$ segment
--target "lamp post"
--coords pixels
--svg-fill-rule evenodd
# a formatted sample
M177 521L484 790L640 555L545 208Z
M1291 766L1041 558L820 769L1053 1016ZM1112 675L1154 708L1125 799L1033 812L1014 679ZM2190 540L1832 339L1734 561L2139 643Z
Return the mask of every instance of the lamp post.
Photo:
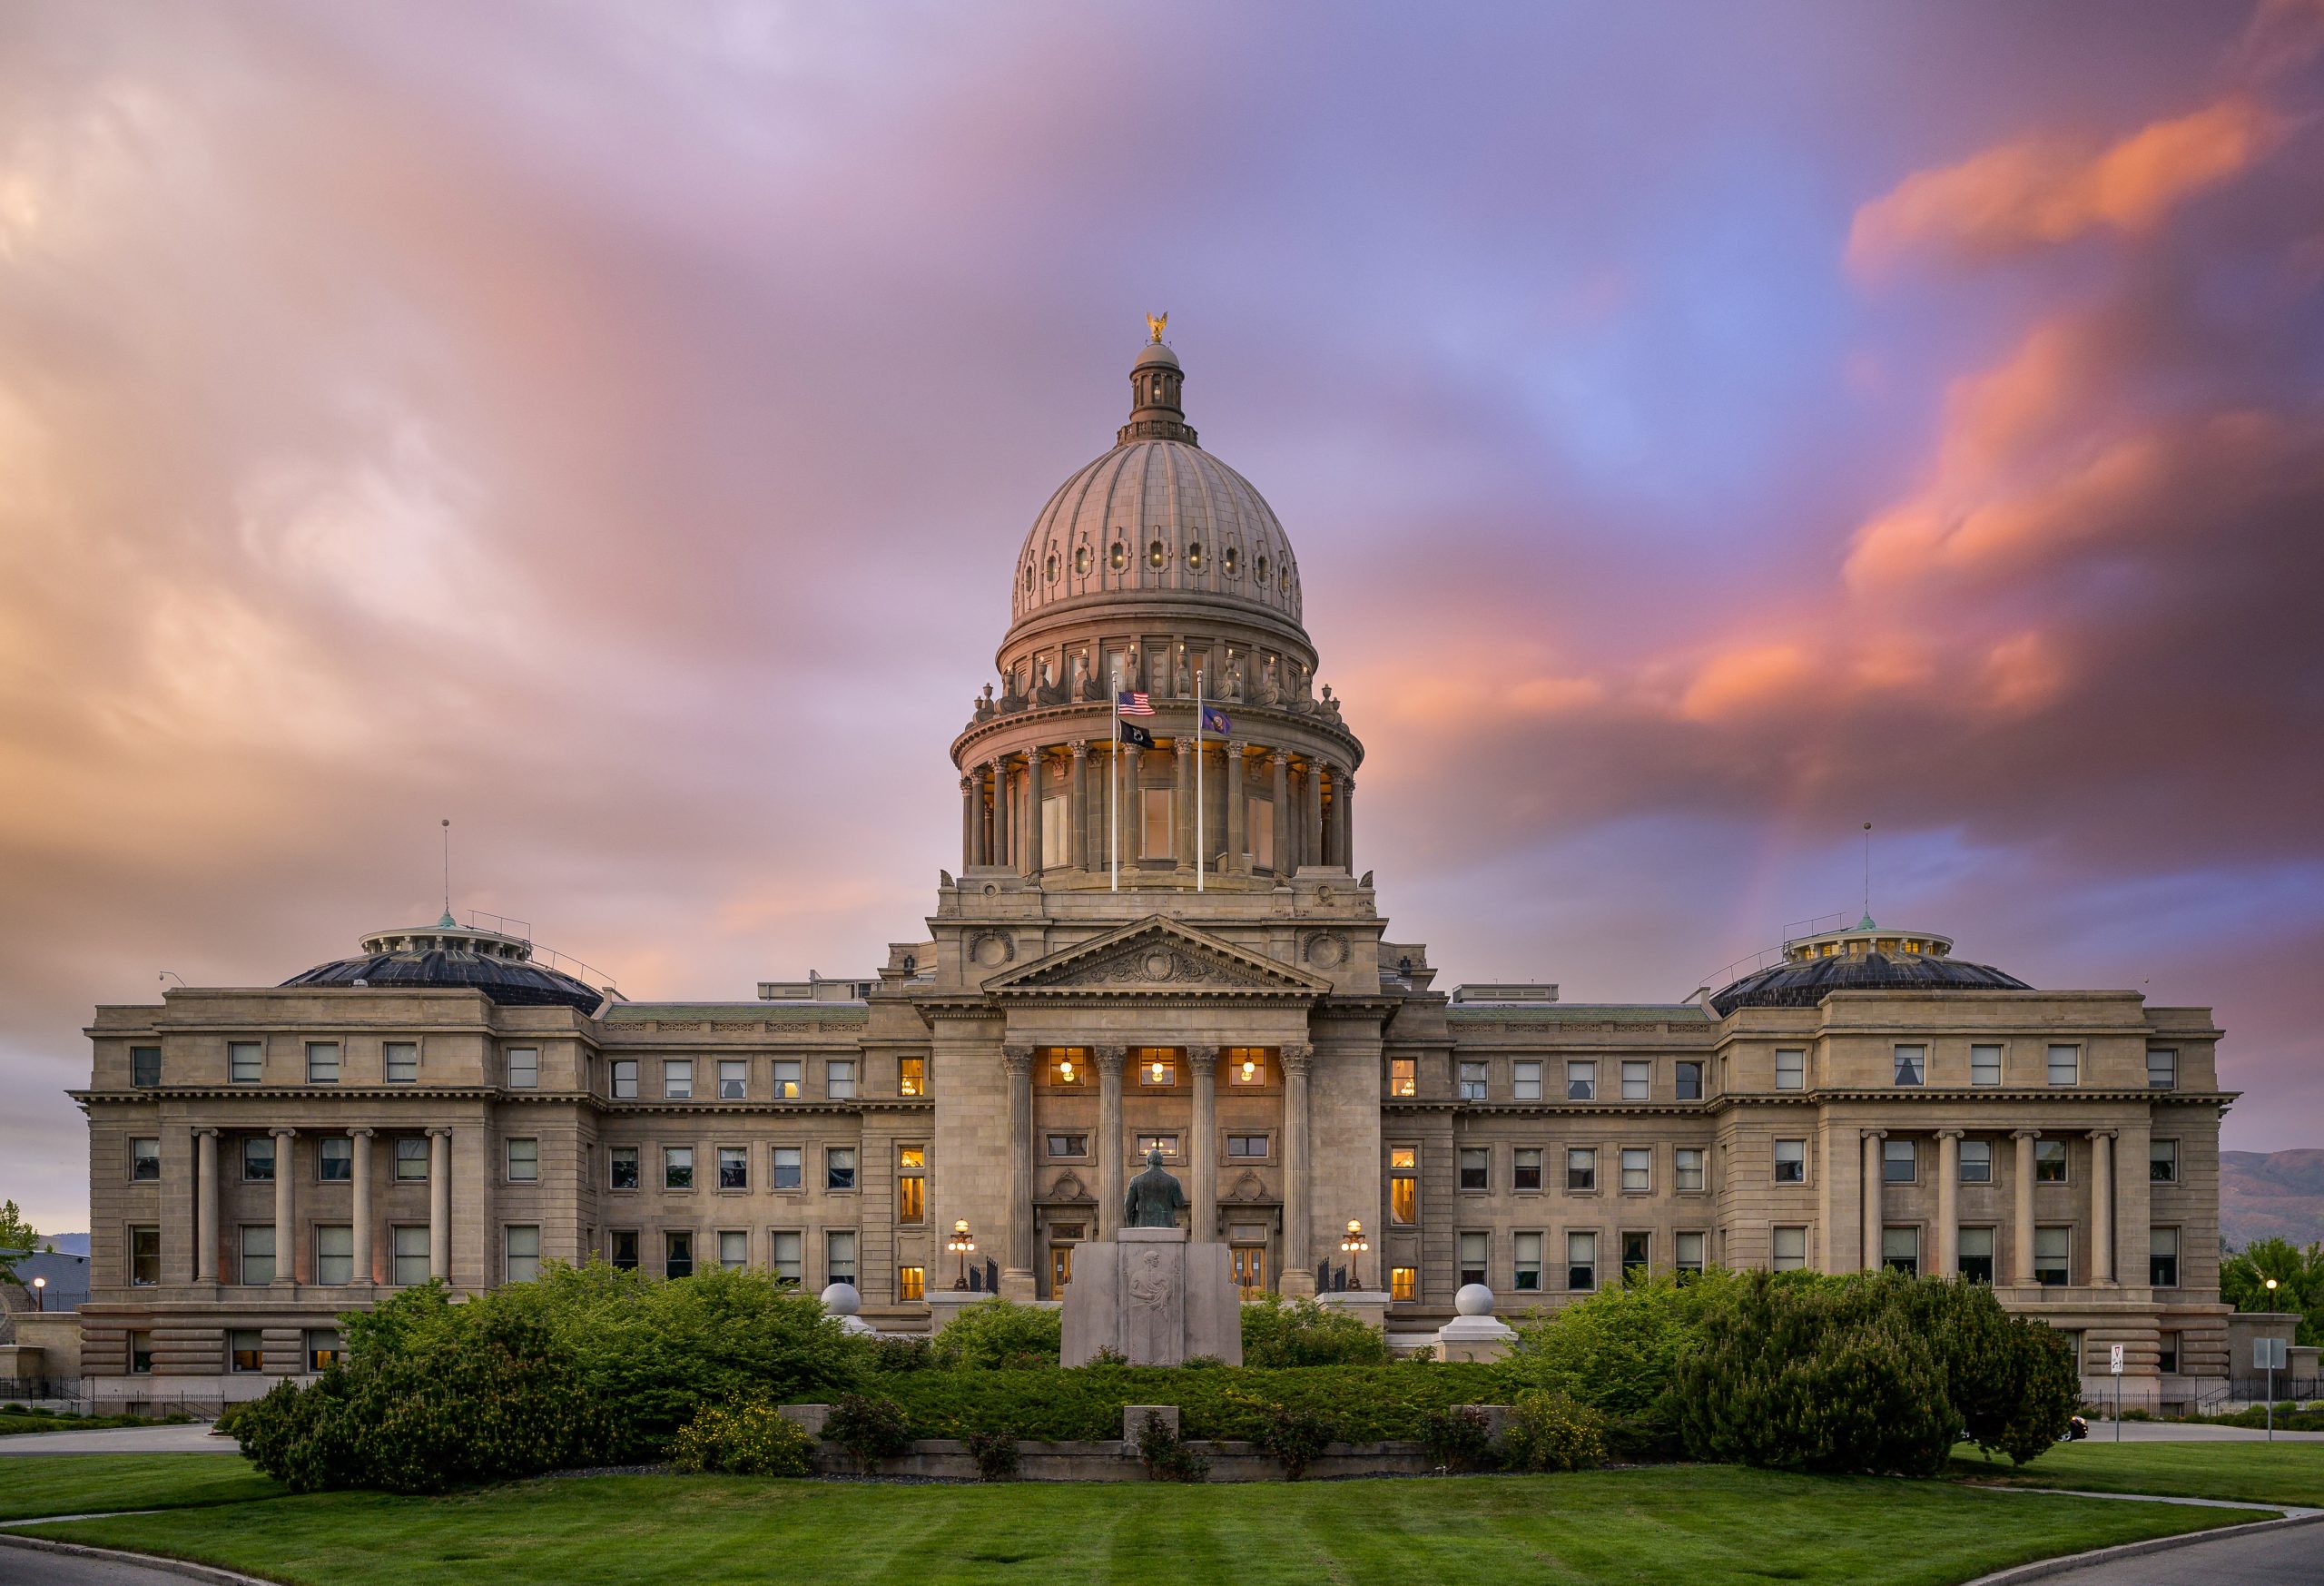
M1349 1256L1349 1283L1352 1289L1361 1290L1363 1286L1360 1280L1358 1258L1369 1247L1360 1220L1349 1219L1345 1235L1340 1244L1341 1251Z
M2268 1442L2272 1443L2272 1418L2275 1349L2274 1341L2270 1340L2265 1345L2268 1361L2268 1405L2266 1416ZM2271 1276L2265 1280L2265 1287L2268 1292L2271 1312L2275 1292L2279 1286L2279 1280Z
M44 1312L44 1291L48 1280L44 1276L34 1276L31 1282L36 1305L36 1311Z
M967 1219L957 1219L945 1246L948 1252L959 1254L960 1260L960 1275L954 1286L957 1291L966 1291L970 1287L966 1257L976 1249Z

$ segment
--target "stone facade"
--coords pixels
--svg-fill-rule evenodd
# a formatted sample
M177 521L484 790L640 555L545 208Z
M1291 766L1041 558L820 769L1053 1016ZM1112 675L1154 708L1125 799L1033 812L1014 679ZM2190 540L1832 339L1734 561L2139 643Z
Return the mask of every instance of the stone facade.
M2086 1370L2119 1341L2152 1399L2183 1399L2229 1369L2218 1273L2216 1029L2207 1010L2149 1008L2133 991L2049 991L1951 958L1945 938L1862 925L1786 944L1783 966L1679 1004L1581 1006L1539 986L1440 990L1424 946L1389 940L1351 813L1362 748L1315 673L1291 546L1258 492L1195 444L1175 357L1157 340L1134 364L1132 422L1045 507L1011 570L1013 621L952 755L963 800L959 870L941 874L932 915L861 981L766 982L752 1003L629 1002L538 963L529 941L452 922L367 938L366 952L274 988L172 990L158 1006L100 1008L88 1032L94 1260L84 1368L110 1394L249 1394L328 1355L336 1315L431 1274L467 1292L590 1255L669 1272L728 1261L779 1270L811 1289L852 1277L881 1328L928 1326L927 1293L966 1285L1046 1301L1070 1281L1073 1251L1112 1228L1131 1167L1157 1142L1187 1187L1196 1236L1221 1241L1249 1290L1384 1287L1390 1331L1418 1338L1448 1321L1463 1282L1489 1283L1508 1308L1558 1305L1635 1266L1856 1268L1888 1259L1991 1278L2005 1303L2084 1335ZM1146 694L1153 748L1116 744L1116 694ZM1196 691L1229 720L1197 734Z

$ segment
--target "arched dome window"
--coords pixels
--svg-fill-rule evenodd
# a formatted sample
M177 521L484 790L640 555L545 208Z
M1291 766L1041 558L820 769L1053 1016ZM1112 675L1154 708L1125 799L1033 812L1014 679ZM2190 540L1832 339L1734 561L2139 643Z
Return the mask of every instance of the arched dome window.
M1204 565L1204 551L1200 542L1191 542L1187 550L1187 566L1191 571L1199 572Z
M1270 576L1270 562L1268 557L1263 554L1256 560L1256 578L1264 584Z
M1148 560L1149 567L1158 571L1166 566L1167 555L1163 540L1157 538L1150 542L1148 552Z
M1024 586L1026 592L1029 593L1035 588L1035 568L1032 563L1029 562L1026 566L1024 578Z
M1076 548L1074 559L1074 569L1077 576L1086 576L1089 571L1091 559L1089 549L1086 544Z
M1109 560L1111 569L1118 573L1126 569L1128 559L1127 547L1118 540L1113 546L1110 552Z
M1047 557L1045 564L1045 576L1048 581L1052 582L1056 581L1059 570L1059 562L1055 554L1051 553Z
M1238 576L1238 555L1236 547L1230 546L1225 550L1223 557L1223 566L1225 574L1231 578Z

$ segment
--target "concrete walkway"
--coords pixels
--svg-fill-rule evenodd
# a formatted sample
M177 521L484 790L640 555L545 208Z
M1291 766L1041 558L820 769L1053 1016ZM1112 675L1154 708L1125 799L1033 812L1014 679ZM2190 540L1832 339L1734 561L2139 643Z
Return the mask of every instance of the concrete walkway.
M2266 1430L2196 1423L2126 1421L2119 1424L2122 1443L2190 1442L2265 1442ZM2116 1425L2110 1422L2092 1422L2089 1441L2094 1443L2115 1442ZM2324 1442L2324 1433L2276 1431L2275 1442Z
M198 1422L185 1424L22 1433L0 1436L0 1456L84 1453L236 1453L239 1447L232 1437L213 1435L209 1423Z
M2067 1569L2043 1577L2063 1586L2314 1586L2324 1574L2324 1540L2314 1526L2299 1526L2194 1542L2161 1552Z

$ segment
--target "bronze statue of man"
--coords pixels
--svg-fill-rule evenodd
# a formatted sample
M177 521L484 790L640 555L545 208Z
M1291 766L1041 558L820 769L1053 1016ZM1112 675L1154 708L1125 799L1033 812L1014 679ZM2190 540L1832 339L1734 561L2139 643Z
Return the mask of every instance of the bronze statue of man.
M1163 1154L1157 1147L1148 1151L1147 1168L1130 1182L1123 1207L1128 1227L1172 1227L1177 1226L1177 1213L1190 1203L1178 1181L1162 1167Z

